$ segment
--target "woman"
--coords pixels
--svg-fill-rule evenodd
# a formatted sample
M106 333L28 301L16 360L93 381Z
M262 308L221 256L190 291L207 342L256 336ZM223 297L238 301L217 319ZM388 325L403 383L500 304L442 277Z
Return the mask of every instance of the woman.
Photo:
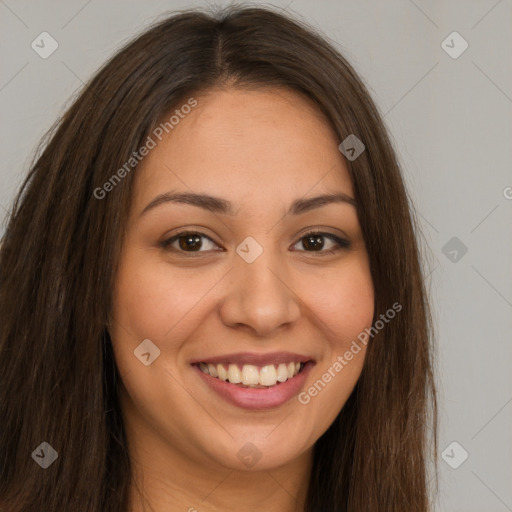
M100 70L55 127L14 203L1 250L0 427L0 502L6 511L140 511L145 510L424 511L429 510L428 453L436 447L436 414L429 317L411 211L396 159L376 106L351 66L327 42L302 23L267 9L233 7L214 17L198 11L181 12L160 22L122 49Z

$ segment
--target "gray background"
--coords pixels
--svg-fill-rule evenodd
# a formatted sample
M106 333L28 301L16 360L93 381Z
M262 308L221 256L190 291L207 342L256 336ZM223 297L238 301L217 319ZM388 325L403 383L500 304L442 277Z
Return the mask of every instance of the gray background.
M439 344L439 381L441 413L440 452L456 441L439 459L441 484L437 510L456 512L512 512L512 346L510 336L512 324L512 245L510 223L512 214L512 118L512 0L434 1L421 0L325 1L286 0L273 3L310 21L341 49L367 83L393 137L425 239L425 275L434 305ZM28 1L0 0L0 38L1 44L0 105L1 111L0 216L4 218L42 134L50 127L83 84L118 47L168 11L194 6L223 5L227 2L129 1ZM48 59L42 59L30 46L42 31L50 32L60 46ZM440 43L455 30L470 44L456 60L446 53ZM449 467L460 461L464 448L470 457L456 469ZM447 41L457 51L460 43Z

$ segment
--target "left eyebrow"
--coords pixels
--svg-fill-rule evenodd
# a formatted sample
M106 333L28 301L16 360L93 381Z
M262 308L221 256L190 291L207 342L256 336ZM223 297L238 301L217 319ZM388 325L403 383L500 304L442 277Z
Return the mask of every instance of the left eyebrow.
M293 202L287 213L289 215L297 215L305 213L311 210L325 206L334 203L347 203L357 208L357 203L355 199L343 193L337 193L335 194L327 194L305 199L299 199Z
M186 204L198 207L214 213L226 214L231 216L235 215L233 203L225 199L204 194L199 194L186 192L180 193L172 193L168 192L157 196L141 211L141 216L150 210L165 203L175 203ZM318 208L334 203L346 203L351 205L357 207L355 199L343 193L337 193L335 194L326 194L310 198L295 200L291 205L287 213L289 215L299 215Z

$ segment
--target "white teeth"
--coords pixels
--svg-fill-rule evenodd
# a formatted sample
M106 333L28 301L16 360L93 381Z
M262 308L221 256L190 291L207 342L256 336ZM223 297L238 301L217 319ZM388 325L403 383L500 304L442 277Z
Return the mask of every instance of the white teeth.
M242 383L246 385L255 385L259 384L259 372L257 367L253 365L244 365L242 371Z
M254 365L243 365L241 371L237 364L229 364L227 371L224 364L198 363L201 371L221 380L236 384L241 384L251 387L265 386L269 387L284 382L298 374L304 363L296 362L291 362L287 364L283 363L275 365L267 365L260 368Z
M288 372L286 364L280 363L277 369L277 381L281 382L285 382L288 378Z
M208 366L209 374L213 377L217 377L218 375L216 367L212 364L208 364Z
M266 386L272 386L276 384L277 380L277 374L276 369L274 365L268 365L261 368L260 372L259 383Z
M223 365L219 364L218 363L217 368L218 378L224 381L228 380L228 373L225 369Z
M242 380L242 375L237 365L233 364L230 364L229 367L228 374L228 378L231 384L232 383L240 383Z

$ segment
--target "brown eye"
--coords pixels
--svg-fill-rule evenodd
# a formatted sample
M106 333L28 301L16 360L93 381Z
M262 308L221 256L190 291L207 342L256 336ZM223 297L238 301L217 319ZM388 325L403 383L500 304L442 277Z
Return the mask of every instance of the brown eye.
M195 232L182 232L161 243L162 247L167 250L173 250L179 252L206 252L202 250L204 245L202 239L206 239L208 241L206 245L210 243L217 247L219 247L211 240L212 239L201 233ZM210 250L211 248L206 247L206 250Z
M346 240L329 233L317 232L312 232L303 236L297 244L301 243L306 252L316 252L321 255L334 253L342 249L350 248L350 242ZM333 242L334 242L334 248L328 246L326 251L325 248L325 237Z

